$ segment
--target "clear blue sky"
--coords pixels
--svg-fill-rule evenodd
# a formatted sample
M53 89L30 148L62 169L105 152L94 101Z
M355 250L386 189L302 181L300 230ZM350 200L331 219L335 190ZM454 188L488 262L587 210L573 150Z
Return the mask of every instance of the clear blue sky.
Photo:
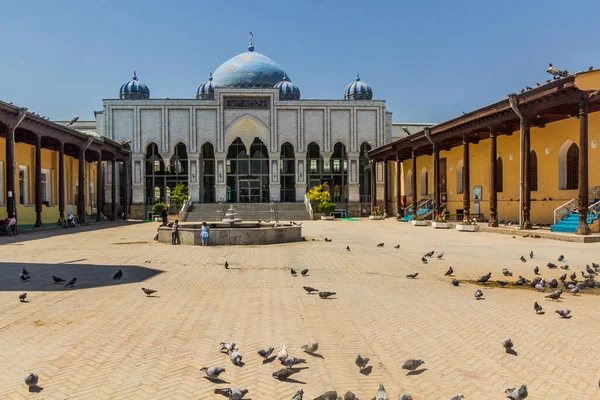
M197 86L224 61L246 50L249 30L254 32L256 50L277 61L300 88L304 99L338 99L359 70L362 79L373 87L374 98L386 100L395 122L440 122L493 102L528 85L532 86L549 78L545 71L550 61L560 68L577 71L600 65L600 42L598 38L600 1L509 0L492 2L487 0L449 1L268 0L160 1L42 1L21 0L2 2L0 33L3 40L0 68L0 99L20 105L52 119L69 119L74 115L93 120L93 111L102 109L102 98L117 98L120 85L129 79L136 68L140 79L150 87L152 97L194 98Z

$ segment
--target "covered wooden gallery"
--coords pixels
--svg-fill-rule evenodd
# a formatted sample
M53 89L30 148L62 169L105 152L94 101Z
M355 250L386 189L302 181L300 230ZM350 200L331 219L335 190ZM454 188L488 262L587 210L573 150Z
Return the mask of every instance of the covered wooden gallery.
M567 215L578 212L579 223L575 233L582 234L590 233L587 214L596 211L600 197L600 149L597 144L600 140L600 71L588 71L559 78L517 94L511 94L505 99L372 150L368 155L376 167L372 169L374 186L371 206L385 207L388 214L414 218L413 205L426 214L435 215L446 209L450 216L459 220L475 215L495 228L499 223L512 221L520 224L521 229L530 229L533 224L555 224Z
M90 136L65 126L52 122L26 110L0 101L0 217L3 219L10 215L15 215L19 227L30 226L38 227L56 223L59 217L66 218L65 212L80 216L96 213L96 220L102 219L99 211L114 219L123 212L127 213L129 170L129 151L120 144L99 136ZM110 197L105 197L105 175L109 183L107 187ZM121 182L121 187L117 187L117 182Z

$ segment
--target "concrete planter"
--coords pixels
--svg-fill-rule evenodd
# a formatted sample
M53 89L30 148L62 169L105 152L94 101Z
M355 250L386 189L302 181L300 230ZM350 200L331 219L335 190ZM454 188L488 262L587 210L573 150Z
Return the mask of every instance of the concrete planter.
M335 219L335 216L331 215L327 216L326 215L322 215L321 218L321 220L328 220L330 221Z
M445 222L437 222L433 221L432 223L432 227L438 229L447 229L451 228L451 223Z
M467 225L457 224L456 226L456 230L461 231L474 232L478 231L478 226L476 225Z
M325 214L324 213L320 213L314 212L313 214L313 218L314 220L318 220L325 216Z
M383 216L379 216L371 215L369 217L370 220L382 220L383 218Z
M154 219L155 222L161 222L162 220L160 216L155 216Z
M411 223L414 226L427 226L427 221L423 220L412 220Z

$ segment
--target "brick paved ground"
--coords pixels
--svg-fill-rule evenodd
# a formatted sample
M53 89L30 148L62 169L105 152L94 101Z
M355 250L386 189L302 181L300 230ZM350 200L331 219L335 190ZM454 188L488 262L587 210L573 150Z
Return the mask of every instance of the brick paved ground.
M495 280L504 266L531 279L533 266L539 265L545 277L559 277L561 270L550 271L544 266L562 253L573 270L600 259L600 245L518 238L502 235L435 230L387 221L304 222L304 235L317 241L259 247L174 247L153 242L156 224L128 225L45 238L45 234L20 235L18 242L2 246L0 293L0 398L97 399L215 399L214 388L228 386L209 383L198 370L203 366L219 365L226 368L223 378L232 385L250 389L249 399L288 399L301 387L309 400L327 390L352 391L362 399L372 399L379 383L384 383L394 400L401 391L411 393L414 399L448 399L461 391L469 399L501 399L505 388L527 383L532 400L599 399L600 359L600 296L588 294L575 297L567 294L562 302L556 304L529 290L483 288L486 300L474 301L475 286L465 283L456 289L443 275L449 265L454 267L458 279L472 279L490 271ZM308 359L309 368L295 376L300 383L277 382L270 375L281 367L275 363L262 365L256 350L286 342L291 355ZM246 365L234 367L226 356L218 353L218 343L229 339L239 344ZM423 358L427 371L409 377L399 367L408 358ZM338 292L337 299L325 300L303 293L303 284ZM42 393L29 394L22 379L30 370L39 373ZM360 374L353 360L358 353L371 358L372 374ZM318 340L323 359L301 353L300 345ZM52 274L68 279L76 275L79 280L73 290L52 284ZM423 265L419 259L427 250L444 251L444 259ZM563 321L553 312L560 307L572 309L573 319ZM502 341L511 337L518 356L504 354ZM288 268L310 268L310 276L292 278ZM23 265L32 273L32 282L21 283L17 276ZM549 311L544 315L535 315L532 305L536 299ZM145 298L140 287L157 289L159 297ZM534 250L536 258L523 264L518 257ZM125 279L115 282L110 277L121 267ZM16 297L27 290L30 302L21 304ZM417 280L405 279L405 273L420 272ZM225 271L222 265L226 259L233 269ZM321 239L326 236L334 239L330 244ZM383 250L375 244L385 242Z

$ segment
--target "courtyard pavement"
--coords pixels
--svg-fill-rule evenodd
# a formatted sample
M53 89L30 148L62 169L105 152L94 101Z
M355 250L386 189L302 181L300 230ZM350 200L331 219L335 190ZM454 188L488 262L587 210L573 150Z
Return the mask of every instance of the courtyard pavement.
M563 301L553 302L533 290L500 288L494 283L482 288L485 300L475 301L476 285L466 282L491 271L492 279L515 280L520 275L533 279L533 267L539 265L543 278L559 277L564 270L550 270L545 266L562 254L572 270L579 272L587 264L600 261L600 244L571 243L494 234L437 230L389 221L309 221L302 224L306 242L281 245L202 247L164 245L152 240L158 224L118 225L52 237L50 233L22 235L18 239L4 238L0 271L0 399L225 399L213 389L232 386L249 389L247 397L256 400L290 399L302 387L308 400L328 390L352 391L362 400L371 400L382 382L393 400L403 391L417 399L448 399L460 392L469 400L505 399L504 389L527 384L531 400L600 399L600 296L586 292L577 297L565 292ZM285 342L290 355L306 359L308 368L293 376L294 382L278 382L270 375L281 368L278 361L264 364L256 352L263 347L278 347ZM231 340L239 345L245 366L236 368L219 349L219 343ZM206 381L199 369L204 366L224 366L223 385ZM22 380L31 370L40 376L41 393L29 393ZM409 376L400 366L410 358L424 359L423 371ZM338 293L329 301L304 293L302 285ZM354 361L357 354L370 358L371 371L360 373ZM52 283L52 274L67 280L79 278L72 290ZM318 341L320 358L301 352L301 345ZM431 250L444 253L443 259L432 258L425 266L420 257ZM451 265L461 286L454 287L444 273ZM506 354L501 343L510 337L517 355ZM291 277L289 268L310 270L308 277ZM18 275L24 266L31 274L31 282L21 283ZM554 311L561 308L571 309L572 319L561 319ZM535 299L547 312L537 316L533 309ZM158 290L155 297L145 297L142 287ZM509 268L515 275L507 279L501 275L502 268ZM124 278L115 282L111 277L120 268ZM18 294L28 292L27 303L19 303ZM406 279L406 274L420 272L417 279ZM222 266L228 260L230 271Z

